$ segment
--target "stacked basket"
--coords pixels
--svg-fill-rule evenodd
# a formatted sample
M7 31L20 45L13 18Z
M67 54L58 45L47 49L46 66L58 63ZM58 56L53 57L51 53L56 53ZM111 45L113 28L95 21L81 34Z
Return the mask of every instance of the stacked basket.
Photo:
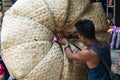
M70 28L79 20L84 18L85 19L84 15L88 15L87 11L91 5L93 5L90 0L18 0L5 14L3 21L2 27L1 40L2 53L2 57L9 71L11 76L19 80L86 80L87 78L85 68L85 64L82 62L78 62L74 61L70 63L66 57L66 56L62 50L62 47L56 43L52 43L53 38L55 33L60 31L61 29ZM103 19L102 22L96 22L93 20L96 24L96 29L100 31L102 29L106 30L109 27L106 25L106 19ZM71 47L75 52L79 50L78 49L72 45L71 46ZM99 27L98 24L102 24Z

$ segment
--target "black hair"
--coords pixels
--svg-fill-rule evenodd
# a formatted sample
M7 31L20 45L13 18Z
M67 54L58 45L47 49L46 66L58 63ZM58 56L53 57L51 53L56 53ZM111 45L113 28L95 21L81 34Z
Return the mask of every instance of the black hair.
M90 39L95 39L95 30L94 23L90 20L84 19L86 20L81 20L76 23L75 25L77 30L80 34L81 35L82 35L87 38Z

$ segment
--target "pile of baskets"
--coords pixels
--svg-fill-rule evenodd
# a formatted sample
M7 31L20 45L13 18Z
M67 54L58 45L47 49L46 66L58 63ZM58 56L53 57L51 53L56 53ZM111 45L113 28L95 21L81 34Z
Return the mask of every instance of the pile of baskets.
M60 45L56 43L52 43L52 41L56 32L58 32L62 29L70 28L74 26L75 23L79 20L86 19L90 19L94 22L96 30L97 36L101 39L103 38L99 35L103 34L100 32L105 32L105 34L103 35L106 35L106 31L108 28L106 17L102 7L101 3L91 3L91 0L17 0L17 1L5 14L4 19L3 17L2 30L1 37L2 57L10 73L11 77L15 78L19 80L85 80L87 79L84 62L79 62L75 61L71 62L67 59L65 53ZM71 44L73 51L78 51L78 49Z

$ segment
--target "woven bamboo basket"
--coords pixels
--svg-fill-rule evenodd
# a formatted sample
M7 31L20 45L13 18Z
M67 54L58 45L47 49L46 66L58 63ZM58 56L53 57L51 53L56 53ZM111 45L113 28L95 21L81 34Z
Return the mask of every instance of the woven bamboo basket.
M66 23L66 27L73 27L70 25L75 25L73 24L77 21L75 20L79 20L78 19L85 10L91 5L91 1L89 0L69 0L70 2L69 14L67 15L69 16Z
M82 62L74 61L70 62L66 56L66 54L64 51L64 66L63 75L61 80L87 80L86 67L85 63L81 61ZM70 45L72 50L74 53L80 50L74 46L72 44ZM63 48L64 50L64 45Z
M111 36L109 32L103 31L105 32L97 32L96 34L96 38L99 40L106 40L109 44L110 42L110 38Z
M50 10L54 18L56 26L58 27L55 27L61 29L64 25L66 21L68 15L69 9L70 4L69 6L69 0L45 0L46 4L47 3Z
M90 0L39 0L18 0L5 14L3 21L2 28L2 36L1 34L2 42L2 48L3 50L2 57L8 69L11 76L19 80L87 80L87 77L85 67L86 67L84 63L75 61L71 62L67 59L66 54L62 54L62 51L59 45L55 43L54 43L49 42L53 39L54 34L53 34L55 31L58 32L57 29L62 29L65 27L69 27L68 25L72 26L77 21L81 19L92 19L95 24L96 28L96 32L100 31L104 31L108 28L106 20L105 15L102 8L100 3L96 3L91 5ZM103 38L102 33L97 33L96 36L101 39ZM71 46L71 47L74 53L75 52L79 50L72 45ZM76 43L74 43L80 46L81 46L81 43L77 42ZM82 45L81 49L84 46Z
M86 10L83 15L84 16L79 19L88 19L92 20L95 25L95 28L96 32L106 31L109 27L109 25L107 21L107 17L106 16L103 8L101 3L99 2L95 2L97 3L92 3L91 7Z
M53 33L50 31L52 30L50 30L44 26L36 22L26 18L18 16L10 15L6 15L3 20L4 20L3 24L2 24L3 26L1 36L2 39L1 42L2 49L4 49L17 45L27 42L43 41L45 40L46 41L52 41L53 37Z
M36 67L32 69L32 70L27 76L22 79L18 79L21 80L61 80L63 63L63 56L60 46L58 44L54 43L50 50L48 52L41 61L40 59L39 62L36 66Z
M8 70L10 73L12 77L17 79L22 78L28 75L38 64L48 53L48 52L50 49L52 45L52 43L47 41L41 41L39 42L35 42L27 43L12 47L5 50L3 50L2 57L2 58L4 61L6 65ZM32 79L35 80L39 80L37 79ZM8 57L9 55L9 59ZM29 78L28 80L30 80Z
M19 0L5 13L6 15L10 14L22 16L33 20L51 29L52 30L54 30L55 26L55 25L52 14L51 13L47 5L44 1L45 0Z

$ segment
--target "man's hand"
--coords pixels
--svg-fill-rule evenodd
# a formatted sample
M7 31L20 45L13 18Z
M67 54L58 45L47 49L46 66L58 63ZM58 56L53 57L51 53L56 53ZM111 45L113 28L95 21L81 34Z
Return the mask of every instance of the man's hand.
M78 38L78 37L75 33L77 32L75 27L71 28L64 29L62 33L65 38L69 39L74 38Z
M58 42L62 45L68 45L68 40L61 35L62 34L57 34Z

